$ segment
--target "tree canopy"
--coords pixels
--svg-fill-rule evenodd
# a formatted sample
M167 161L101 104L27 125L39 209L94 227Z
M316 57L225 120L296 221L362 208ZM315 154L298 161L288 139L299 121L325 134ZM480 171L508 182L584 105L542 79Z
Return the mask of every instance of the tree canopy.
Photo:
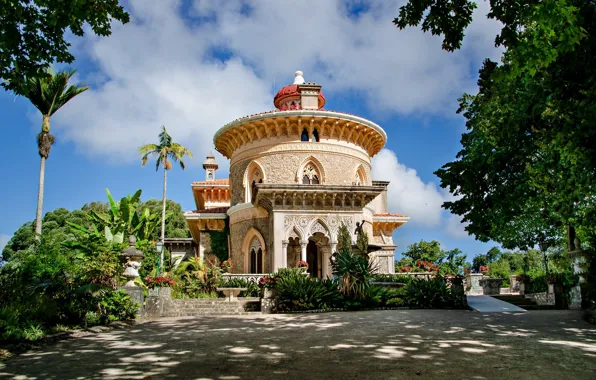
M595 216L596 132L596 55L596 42L592 37L596 32L596 13L594 1L578 0L524 0L513 2L492 1L488 17L498 20L503 24L502 32L496 36L495 43L505 48L501 64L486 59L480 71L479 88L477 95L464 94L460 100L459 112L465 117L468 130L462 137L462 149L457 155L456 160L445 165L435 173L440 178L442 186L458 197L455 201L444 203L444 207L468 223L466 230L482 241L494 240L509 248L527 249L540 241L554 243L563 235L564 226L593 228L590 221ZM394 22L400 28L422 24L422 29L443 36L443 48L451 52L461 47L465 29L469 25L475 5L472 1L425 0L407 2Z
M22 95L27 78L41 78L46 76L45 70L55 62L62 63L72 63L75 58L69 51L70 43L66 41L65 34L69 31L76 36L84 36L84 25L88 24L95 34L101 36L107 36L111 34L111 24L114 19L124 24L129 22L129 15L117 0L0 0L0 77L4 80L0 85L6 89Z

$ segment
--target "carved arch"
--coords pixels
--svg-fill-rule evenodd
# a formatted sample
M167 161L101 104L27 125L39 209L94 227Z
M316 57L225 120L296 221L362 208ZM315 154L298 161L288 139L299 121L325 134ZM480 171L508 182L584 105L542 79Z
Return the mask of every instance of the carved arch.
M243 178L243 185L245 193L245 202L251 202L252 196L253 185L253 181L256 183L263 183L266 179L266 175L261 164L256 160L250 163L247 167L244 173Z
M309 168L309 166L314 169L318 176L318 180L319 184L325 184L325 172L323 166L319 160L315 156L311 156L303 160L296 173L296 179L295 177L297 183L303 183L303 179L305 170Z
M353 171L352 180L352 184L357 185L366 186L371 184L371 183L369 179L368 174L363 164L360 164L356 166L356 167Z
M313 235L315 233L319 232L323 234L329 238L331 238L331 233L330 229L325 222L321 219L316 219L312 220L314 221L309 225L307 232L308 231L307 237L308 236L309 237Z
M244 262L244 272L249 273L251 272L251 257L253 249L255 254L259 254L259 249L261 250L260 267L260 272L265 272L265 268L267 261L268 256L267 253L267 248L264 240L260 232L256 228L252 227L245 236L242 247L242 254ZM257 257L257 263L259 261Z

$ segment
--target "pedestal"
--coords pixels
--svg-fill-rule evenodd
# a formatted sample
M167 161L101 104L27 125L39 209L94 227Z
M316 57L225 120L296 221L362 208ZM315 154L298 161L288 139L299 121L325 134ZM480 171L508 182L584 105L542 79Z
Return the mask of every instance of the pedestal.
M471 273L466 275L466 292L469 294L483 294L483 290L480 284L480 280L484 277L484 275L480 273Z
M276 308L276 304L275 289L264 288L264 291L263 298L261 298L261 312L264 314L271 314L275 312Z
M132 301L136 303L138 306L138 316L140 317L144 316L142 314L143 309L144 301L143 289L136 286L131 287L129 286L123 286L118 289L125 292L131 297Z
M480 285L481 287L482 285L483 294L486 295L499 295L500 293L500 287L502 280L503 279L497 278L484 278L479 281Z

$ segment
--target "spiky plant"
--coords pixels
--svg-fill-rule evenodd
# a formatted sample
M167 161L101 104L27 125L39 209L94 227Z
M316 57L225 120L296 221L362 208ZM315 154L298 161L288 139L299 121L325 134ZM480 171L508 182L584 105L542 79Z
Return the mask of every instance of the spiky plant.
M161 234L160 239L163 245L165 238L166 200L167 176L167 171L172 169L171 161L179 162L181 169L185 170L185 164L182 158L186 155L192 157L191 153L187 148L180 144L173 142L172 138L167 132L165 126L162 126L162 132L158 135L159 140L159 144L150 144L144 145L139 148L139 152L142 156L142 167L146 164L150 156L157 156L156 165L156 172L162 165L164 170L163 181L162 217L161 226ZM164 253L162 248L160 255L159 273L161 273L163 266Z
M61 108L68 102L81 93L87 90L90 86L85 86L69 85L70 78L75 74L76 70L68 70L55 72L51 69L48 69L45 76L40 77L30 78L26 81L25 87L23 92L25 97L39 110L42 115L42 131L37 135L38 152L41 158L39 180L38 200L37 204L35 230L36 240L39 242L42 230L42 215L44 190L45 162L49 156L51 148L55 141L55 137L50 132L50 118Z

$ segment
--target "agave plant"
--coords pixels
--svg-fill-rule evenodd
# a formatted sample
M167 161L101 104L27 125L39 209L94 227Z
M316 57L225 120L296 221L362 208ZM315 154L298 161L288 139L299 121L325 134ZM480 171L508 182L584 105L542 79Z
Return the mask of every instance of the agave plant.
M333 273L338 279L340 292L347 296L356 297L363 297L376 269L366 256L355 254L351 250L341 249L333 255L332 266Z

